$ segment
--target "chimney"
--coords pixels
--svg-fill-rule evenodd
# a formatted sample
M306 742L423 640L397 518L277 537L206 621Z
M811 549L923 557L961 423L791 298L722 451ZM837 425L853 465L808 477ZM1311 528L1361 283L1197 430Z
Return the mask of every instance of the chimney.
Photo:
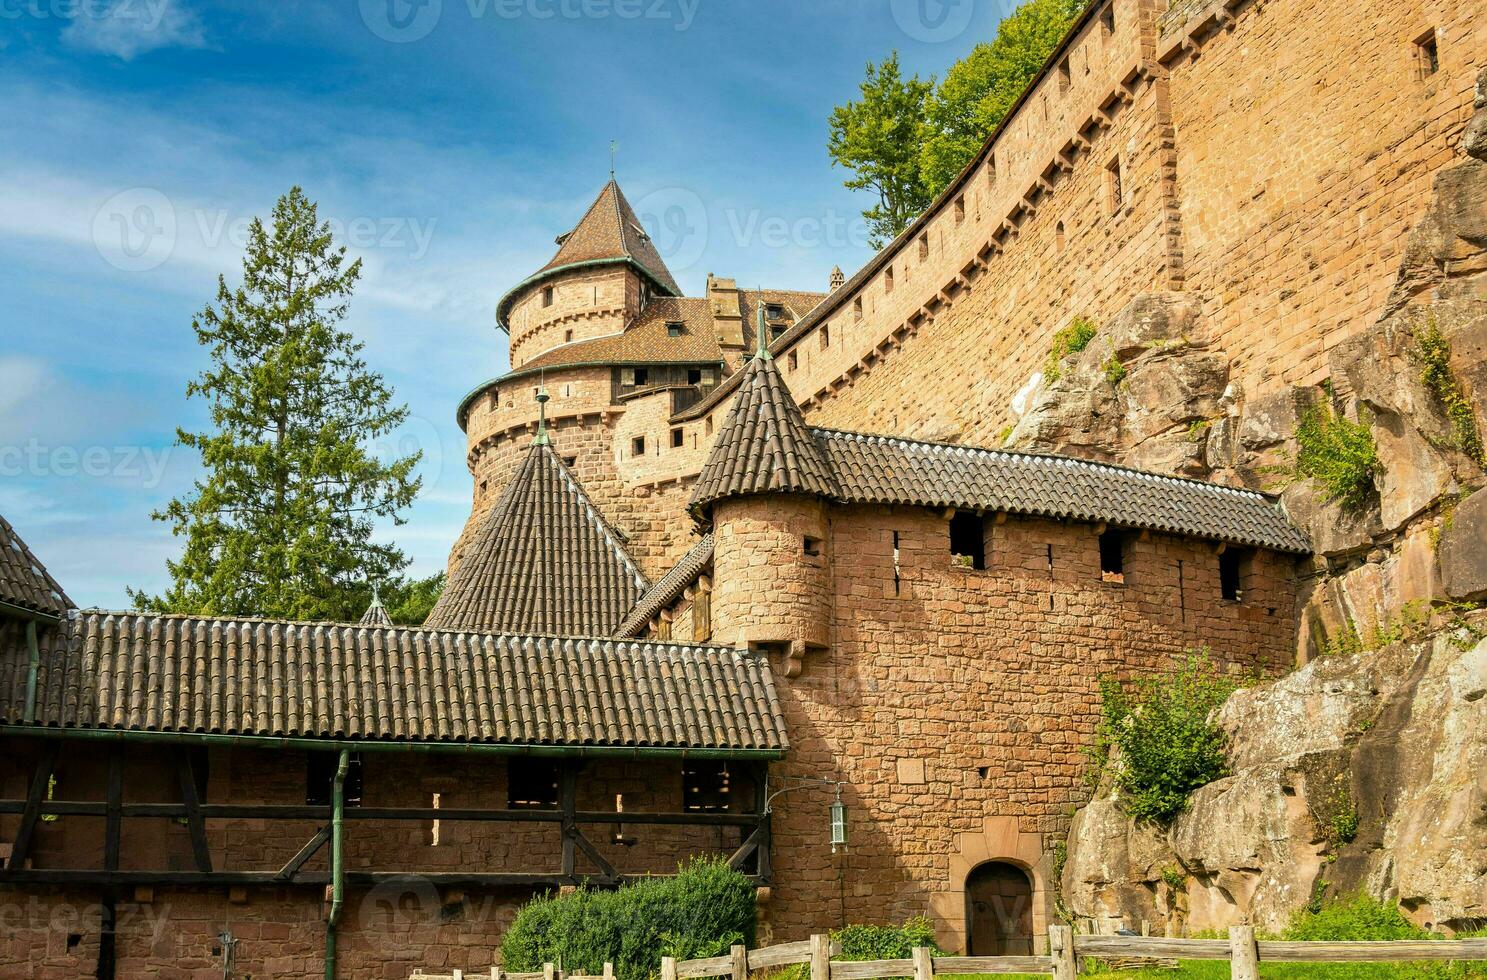
M835 266L831 272L829 280L829 289L833 292L841 287L845 283L845 278L843 273L839 266Z

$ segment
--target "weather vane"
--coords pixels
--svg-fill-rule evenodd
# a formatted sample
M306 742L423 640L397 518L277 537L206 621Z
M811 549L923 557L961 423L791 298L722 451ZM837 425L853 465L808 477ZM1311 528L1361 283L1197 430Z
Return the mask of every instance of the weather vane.
M616 170L616 160L618 144L616 140L612 139L609 144L611 160L610 176L612 180L615 178Z

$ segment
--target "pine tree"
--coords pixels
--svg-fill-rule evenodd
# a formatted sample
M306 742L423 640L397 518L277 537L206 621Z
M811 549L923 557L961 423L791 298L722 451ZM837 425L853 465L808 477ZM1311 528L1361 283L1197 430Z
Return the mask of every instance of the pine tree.
M391 518L396 525L421 488L413 473L421 453L383 463L370 452L367 443L398 428L408 416L407 406L393 406L391 391L360 357L363 345L340 327L361 268L360 259L345 266L346 248L334 246L328 225L318 222L316 206L295 186L273 208L270 229L255 218L250 227L241 287L230 289L220 275L217 296L192 322L199 343L210 350L210 367L187 385L187 395L208 401L212 432L177 431L179 444L199 450L206 473L190 493L151 515L187 539L181 558L167 563L172 583L162 597L129 590L135 606L151 611L309 620L356 621L365 606L366 582L391 577L409 564L397 547L373 542L374 518Z

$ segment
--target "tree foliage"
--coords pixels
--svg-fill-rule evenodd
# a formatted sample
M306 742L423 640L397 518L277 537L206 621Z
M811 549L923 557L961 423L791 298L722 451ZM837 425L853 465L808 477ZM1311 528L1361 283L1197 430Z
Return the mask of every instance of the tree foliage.
M302 620L356 620L366 607L368 581L387 579L408 564L398 548L372 541L376 517L402 523L400 512L413 502L421 482L412 474L420 453L385 462L377 458L368 443L400 427L407 415L380 376L368 370L352 333L339 328L360 271L360 260L345 264L346 248L334 246L328 225L319 222L315 206L297 186L275 204L268 227L256 217L250 226L241 286L231 289L220 275L215 304L208 304L192 323L198 342L209 350L210 366L187 385L187 395L207 401L211 426L207 432L177 431L179 444L199 451L205 471L190 493L152 515L186 540L180 559L167 562L172 584L161 597L131 590L131 599L141 609L202 615L249 615Z
M1240 685L1233 679L1220 674L1205 653L1192 655L1174 672L1142 678L1126 687L1111 678L1101 681L1102 711L1095 748L1096 762L1110 773L1123 808L1134 819L1168 823L1186 807L1190 792L1227 774L1226 737L1208 718Z
M836 107L831 116L829 150L833 162L856 173L844 185L850 189L873 191L878 203L862 213L868 223L871 244L876 249L896 237L934 197L922 181L919 153L926 137L925 112L934 81L902 78L896 51L878 65L868 64L860 100Z
M398 579L388 585L382 586L382 596L390 618L398 625L418 626L423 624L442 594L447 583L446 572L440 572L432 576L421 579Z
M721 860L698 858L682 866L675 877L639 879L610 892L580 888L568 895L542 895L522 907L502 943L502 963L509 972L537 972L548 962L559 964L566 973L601 974L605 961L613 963L616 975L624 980L649 977L658 972L662 955L682 959L725 955L733 944L752 945L756 918L754 885Z
M1084 5L1082 0L1029 0L1000 22L995 39L981 44L949 69L942 82L903 77L896 51L878 65L869 63L859 100L835 108L830 121L829 151L833 162L855 172L845 184L849 189L874 191L878 196L878 204L864 212L874 249L896 237L962 171L1039 72Z

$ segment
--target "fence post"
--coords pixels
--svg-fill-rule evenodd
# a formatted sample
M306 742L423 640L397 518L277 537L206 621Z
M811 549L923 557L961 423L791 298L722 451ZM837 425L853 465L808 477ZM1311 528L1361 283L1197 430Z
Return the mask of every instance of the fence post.
M603 976L604 980L614 980L614 969L612 961L606 961L603 965Z
M502 980L502 972L500 967L493 965L490 970L490 980Z
M677 960L673 957L662 957L661 964L661 980L677 980Z
M1049 934L1050 952L1053 959L1053 975L1056 980L1076 980L1078 970L1072 928L1065 924L1054 924L1049 926Z
M810 980L830 980L831 939L829 935L821 934L815 934L810 937Z
M733 945L730 951L732 963L732 980L748 980L747 945Z
M557 974L556 968L554 964L549 962L543 964L543 976L544 980L556 980Z
M1258 954L1253 925L1237 925L1230 928L1229 935L1231 954L1231 980L1258 980Z
M931 980L934 974L934 968L931 956L931 950L927 947L914 947L911 954L913 963L914 975L914 980Z

